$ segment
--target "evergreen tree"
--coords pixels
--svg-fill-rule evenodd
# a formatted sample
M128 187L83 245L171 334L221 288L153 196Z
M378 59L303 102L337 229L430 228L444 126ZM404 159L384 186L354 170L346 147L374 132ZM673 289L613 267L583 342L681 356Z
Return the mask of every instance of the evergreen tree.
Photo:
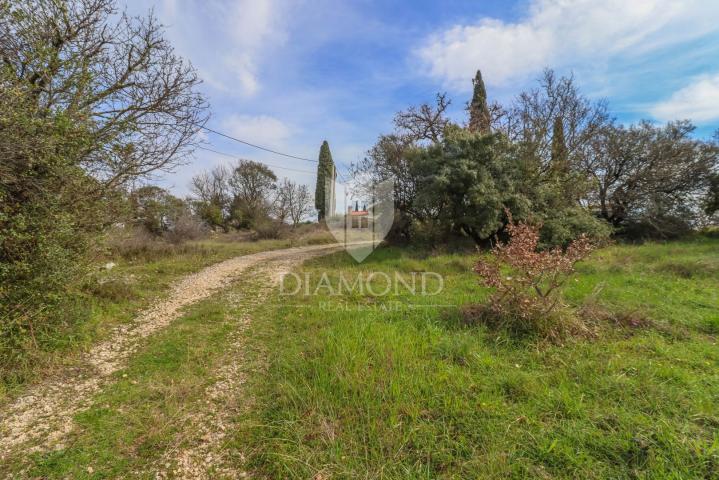
M487 102L487 96L485 87L480 70L478 70L473 81L474 88L472 100L468 107L470 116L469 125L469 130L473 132L490 133L490 114Z
M315 207L318 213L319 222L325 218L327 211L326 211L328 203L332 201L332 193L334 188L335 172L335 168L328 142L324 141L320 149L317 175L317 179L315 197Z
M562 118L558 116L554 119L553 127L553 131L551 149L551 167L553 171L558 174L565 174L569 173L569 155L565 140Z
M706 215L713 215L717 212L719 212L719 173L713 174L709 177L709 190L706 196L704 207Z

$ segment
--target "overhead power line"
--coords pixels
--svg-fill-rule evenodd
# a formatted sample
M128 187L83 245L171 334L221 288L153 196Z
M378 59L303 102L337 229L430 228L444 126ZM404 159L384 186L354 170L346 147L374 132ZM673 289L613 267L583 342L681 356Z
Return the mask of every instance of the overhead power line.
M197 124L197 126L209 132L237 142L261 150L278 155L286 157L314 163L318 163L318 160L311 159L303 157L282 152L258 145L218 131L205 126ZM276 168L283 168L287 170L292 170L305 173L315 173L302 170L298 170L285 167L273 166ZM342 181L346 182L347 180L341 172L335 168L335 170ZM221 154L238 158L240 157L237 156L220 152L214 152ZM208 150L207 148L199 147ZM267 164L269 166L273 165Z
M307 170L297 169L276 165L272 164L262 161L253 160L263 164L269 167L282 169L296 172L314 174L315 172ZM238 159L245 159L244 157L224 152L201 146L197 146L199 149L211 152L231 158ZM253 159L246 159L251 160Z
M304 161L315 163L318 163L318 160L309 159L307 158L285 153L281 152L258 145L223 133L209 128L204 126L200 126L200 128L212 133L255 148L275 154Z

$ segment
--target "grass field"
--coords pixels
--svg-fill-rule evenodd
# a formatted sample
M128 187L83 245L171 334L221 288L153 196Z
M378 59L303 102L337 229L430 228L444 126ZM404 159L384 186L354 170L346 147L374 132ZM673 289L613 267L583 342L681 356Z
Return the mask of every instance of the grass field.
M229 407L232 417L229 440L222 443L223 454L259 478L677 478L718 478L719 470L719 239L699 237L681 242L612 247L601 250L579 266L579 274L566 291L566 302L642 321L619 323L599 319L596 337L571 339L560 345L529 337L520 338L482 326L467 325L458 307L479 302L488 296L470 269L476 256L381 248L359 266L344 252L313 260L296 273L318 279L325 273L334 286L341 274L350 279L358 274L436 272L445 279L441 296L414 296L403 290L381 298L366 294L334 296L325 288L316 296L273 294L268 301L252 308L252 320L242 332L242 349L237 361L248 378ZM30 455L27 476L43 478L151 478L167 452L199 436L186 415L206 408L205 392L219 366L228 361L229 342L245 307L237 305L236 297L253 298L253 283L245 280L194 306L162 332L149 338L115 379L75 420L78 427L62 449ZM154 266L125 264L116 268L126 274L162 270L171 278L212 260L174 260ZM28 461L9 460L0 472L10 475ZM153 294L149 287L134 300L138 306ZM427 289L436 291L437 279L431 278Z
M577 339L558 346L476 326L464 326L459 309L431 304L460 305L481 301L486 295L471 272L472 256L452 255L428 256L387 247L359 266L342 253L312 262L303 271L315 277L326 271L334 279L342 272L350 276L359 271L434 271L445 276L442 298L407 296L336 298L328 295L276 297L276 303L291 302L294 306L268 307L254 321L249 341L258 342L270 357L269 373L252 384L257 407L237 424L236 448L252 452L252 466L272 478L719 478L719 280L719 239L698 238L682 242L611 247L600 251L580 266L577 280L566 290L567 301L579 307L586 302L612 311L621 318L641 318L640 326L603 324L596 339ZM347 309L335 308L341 301L351 304Z

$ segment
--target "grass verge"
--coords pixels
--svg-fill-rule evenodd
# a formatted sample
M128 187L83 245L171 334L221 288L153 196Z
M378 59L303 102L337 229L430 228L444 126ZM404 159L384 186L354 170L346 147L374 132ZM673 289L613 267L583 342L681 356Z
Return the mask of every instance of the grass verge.
M712 478L719 476L719 359L716 336L719 323L719 240L698 238L684 242L608 247L580 265L578 278L566 291L566 300L578 307L588 302L621 316L639 312L651 320L651 326L604 324L598 338L553 345L484 328L464 326L458 306L482 301L486 294L470 270L473 258L459 255L426 256L396 249L381 249L359 266L343 253L312 261L299 273L319 280L324 272L335 286L341 274L352 279L356 274L435 271L445 278L442 296L418 297L401 292L381 298L359 293L338 298L321 288L317 295L277 296L255 315L249 338L259 353L257 364L269 362L267 375L249 382L256 408L239 420L234 448L251 453L250 462L259 474L271 478Z

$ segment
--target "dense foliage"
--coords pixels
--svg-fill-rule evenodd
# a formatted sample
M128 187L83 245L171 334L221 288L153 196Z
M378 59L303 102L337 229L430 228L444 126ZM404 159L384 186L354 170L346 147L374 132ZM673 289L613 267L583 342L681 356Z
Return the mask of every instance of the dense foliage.
M0 158L0 352L4 355L20 351L25 343L36 343L40 333L63 316L48 313L62 299L83 266L93 240L102 228L121 219L114 210L123 206L121 189L132 180L176 164L191 153L194 136L205 118L205 102L195 89L199 81L193 68L175 55L154 17L140 18L119 15L112 0L34 0L23 2L0 2Z
M693 137L694 126L687 121L672 122L662 127L645 122L626 127L617 125L607 112L606 102L592 102L582 95L571 77L558 77L548 69L535 89L519 94L510 105L488 104L481 72L474 78L474 95L468 105L469 121L466 129L451 123L444 114L450 102L440 93L434 106L426 104L397 113L394 133L382 135L365 160L354 166L354 174L372 183L392 179L395 183L396 220L390 238L407 240L424 236L435 242L451 235L468 236L480 244L498 234L506 234L506 208L519 220L529 219L542 224L540 246L565 245L582 233L600 239L614 233L635 237L666 237L679 235L710 222L715 209L716 173L719 166L718 143Z
M457 128L452 128L439 143L410 151L408 155L413 176L418 179L418 190L414 201L415 207L429 214L436 225L446 231L460 232L470 236L478 242L488 238L500 229L505 221L504 209L509 208L524 217L529 216L531 204L521 190L522 166L516 157L511 156L509 147L500 135L479 135Z
M487 97L485 85L482 76L481 71L478 70L473 81L473 95L471 101L468 106L469 118L468 129L473 132L489 133L491 126L491 117L487 101Z
M63 114L37 116L33 104L25 97L23 89L6 85L0 91L0 155L3 159L0 175L0 336L2 350L16 346L15 342L34 341L35 331L42 328L43 312L59 300L68 280L78 269L78 259L88 246L91 234L97 231L105 219L99 209L102 197L97 193L99 185L74 161L88 143L88 133L84 125L72 122Z

